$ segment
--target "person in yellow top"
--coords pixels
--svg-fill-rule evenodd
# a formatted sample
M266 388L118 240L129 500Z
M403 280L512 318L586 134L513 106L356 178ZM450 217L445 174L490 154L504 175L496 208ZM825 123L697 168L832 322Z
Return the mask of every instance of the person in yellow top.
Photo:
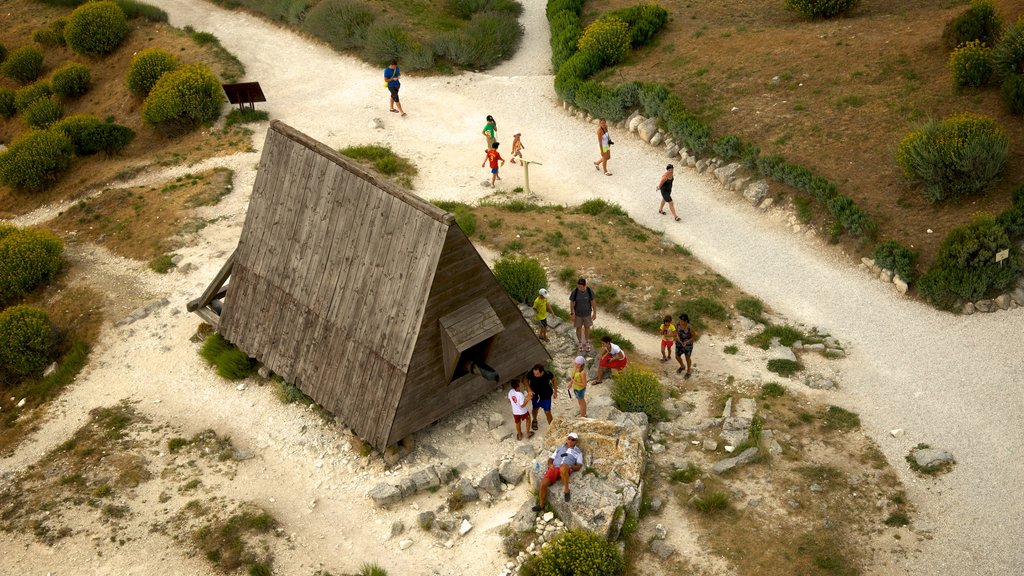
M535 312L535 318L540 325L539 338L544 341L548 341L547 332L548 325L546 319L548 313L555 314L547 298L548 292L545 288L540 288L538 297L534 301L532 306Z
M566 388L568 392L575 396L578 402L580 412L579 416L584 418L587 417L587 404L585 398L587 384L586 359L582 356L577 356L574 360L574 369L570 379L570 385Z
M671 360L671 354L673 345L676 338L676 329L674 324L672 324L672 319L671 315L667 315L663 318L663 322L659 328L661 339L660 350L662 357L661 362L665 363Z

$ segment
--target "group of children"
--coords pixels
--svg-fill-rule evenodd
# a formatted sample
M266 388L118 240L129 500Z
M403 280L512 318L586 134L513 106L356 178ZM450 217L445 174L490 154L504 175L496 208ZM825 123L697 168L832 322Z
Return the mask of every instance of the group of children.
M497 127L495 119L491 115L487 115L485 127L482 132L485 138L487 145L486 155L481 167L484 167L489 164L491 176L491 186L494 187L496 180L501 180L499 173L499 164L504 165L504 160L498 151L500 143L496 141L496 137ZM522 151L525 147L522 143L521 136L521 132L517 130L513 134L512 149L510 161L515 164L518 157L522 162Z

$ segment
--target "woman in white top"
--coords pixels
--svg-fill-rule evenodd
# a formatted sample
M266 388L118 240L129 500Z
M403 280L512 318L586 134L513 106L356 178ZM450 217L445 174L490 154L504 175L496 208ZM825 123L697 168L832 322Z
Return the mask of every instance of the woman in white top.
M594 163L595 169L602 170L605 175L610 176L613 174L607 171L607 163L611 156L610 149L612 142L608 131L606 119L599 120L599 127L597 131L597 137L601 154L601 158Z
M508 396L512 409L517 435L517 440L523 440L522 423L524 420L527 431L527 438L532 437L534 433L530 428L530 414L527 405L533 392L524 393L520 390L523 379L517 379L512 381L510 390Z

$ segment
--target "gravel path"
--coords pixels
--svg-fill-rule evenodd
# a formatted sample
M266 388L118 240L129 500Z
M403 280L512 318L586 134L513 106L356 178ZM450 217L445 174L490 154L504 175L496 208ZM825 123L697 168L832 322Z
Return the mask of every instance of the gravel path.
M401 93L408 118L386 113L387 93L381 87L381 71L244 14L225 11L199 0L154 0L170 14L172 24L212 32L247 65L247 79L259 81L269 101L260 109L333 146L372 142L385 142L420 166L415 190L425 197L474 201L490 192L481 186L484 140L480 134L485 114L494 114L499 124L498 141L510 141L513 127L522 130L529 158L543 162L530 173L533 190L545 200L570 204L597 197L622 204L639 223L661 230L738 285L793 319L824 327L849 346L850 357L838 364L845 375L834 401L861 413L866 433L878 441L919 507L914 524L933 530L934 538L920 543L906 568L910 574L1024 574L1024 554L1018 544L1024 537L1024 500L1013 497L1024 476L1020 456L1024 435L1012 422L1020 417L1024 400L1015 388L1024 370L1019 344L1024 330L1024 311L967 317L952 316L906 300L853 267L850 260L815 240L790 232L782 215L767 217L718 187L712 180L683 169L677 176L676 197L684 221L678 225L656 214L657 194L653 188L665 162L662 153L618 132L610 169L616 175L604 178L587 164L597 156L593 126L565 116L552 89L543 0L524 0L527 32L521 53L489 74L468 73L455 77L405 79ZM939 479L919 479L907 469L902 459L919 441L951 450L960 462L952 473ZM235 221L202 249L207 255L232 248L239 230ZM509 188L522 183L518 169L506 166L504 184ZM897 440L886 434L890 428L905 428L906 436ZM385 121L383 131L367 127L374 117ZM211 262L199 270L209 278L217 266ZM245 174L237 182L252 182Z

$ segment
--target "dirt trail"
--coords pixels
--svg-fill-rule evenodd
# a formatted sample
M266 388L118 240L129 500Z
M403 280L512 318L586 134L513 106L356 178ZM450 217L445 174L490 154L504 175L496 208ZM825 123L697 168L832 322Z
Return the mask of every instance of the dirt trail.
M683 222L675 225L657 214L654 185L665 164L663 154L624 134L617 134L609 178L589 166L597 151L593 126L565 116L553 92L551 77L541 73L549 61L541 0L525 0L528 31L522 53L490 74L467 73L456 77L406 79L401 90L408 118L386 113L387 95L380 84L381 71L246 15L222 10L200 0L156 0L176 26L188 25L213 33L247 65L247 79L259 81L269 101L261 109L334 147L380 141L413 160L420 169L415 191L426 197L474 201L490 192L482 187L483 117L492 113L499 121L499 142L520 128L529 157L544 163L531 169L531 186L544 200L570 204L597 197L621 204L641 224L662 230L727 278L796 321L825 327L849 347L850 357L837 365L844 375L834 402L861 413L866 432L878 441L919 507L914 523L934 531L905 569L911 574L1004 574L1024 572L1024 554L1018 544L1024 537L1024 501L1012 497L1024 476L1024 435L1014 425L1024 407L1024 398L1014 389L1024 368L1018 346L1024 330L1024 311L959 318L901 298L820 243L790 232L782 215L766 218L705 177L686 170L677 175L676 191ZM141 401L144 409L193 430L210 427L264 451L259 468L244 470L238 479L255 500L266 503L286 523L308 524L310 536L280 565L307 570L302 558L340 556L362 560L367 553L398 553L394 543L383 543L390 515L376 515L366 531L342 529L368 510L341 494L366 490L367 474L339 447L303 436L310 415L275 405L272 397L237 392L204 369L186 340L197 322L164 312L106 335L94 363L59 405L56 417L13 458L0 463L4 471L25 466L83 422L88 409L126 396ZM154 278L140 271L145 286L179 307L204 287L237 240L254 166L236 174L236 190L220 208L231 216L204 231L204 242L181 252L200 268L189 275ZM410 574L426 573L435 566L457 566L460 573L477 573L495 559L479 551L497 547L492 536L483 535L436 554L419 550L420 563L406 564ZM938 480L916 478L902 463L909 448L921 441L953 451L959 462L952 473ZM325 503L309 509L304 494L330 488ZM505 167L505 187L520 185L518 169ZM340 463L314 469L312 462L334 456ZM905 428L906 436L894 441L887 430ZM383 131L368 126L375 117L385 121ZM0 566L24 566L7 558Z

